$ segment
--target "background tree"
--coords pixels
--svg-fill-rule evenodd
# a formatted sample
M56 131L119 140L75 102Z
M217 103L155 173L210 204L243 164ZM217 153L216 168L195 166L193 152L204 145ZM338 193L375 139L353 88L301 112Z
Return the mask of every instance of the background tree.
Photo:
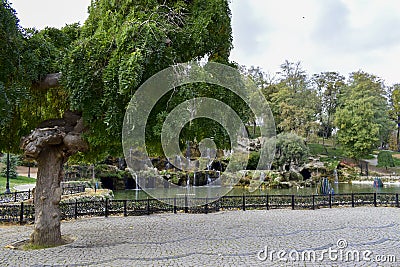
M397 130L396 135L396 139L397 151L400 151L400 84L395 84L390 88L391 96L391 102L390 100L391 107L389 112L390 114L391 119L395 122Z
M305 72L301 67L300 62L292 63L287 61L281 65L280 80L276 86L277 88L276 92L271 94L271 108L273 112L278 130L282 132L292 132L307 138L312 133L316 131L316 115L319 108L319 103L316 92L310 85L309 81Z
M320 111L318 115L318 119L321 124L321 134L323 138L323 142L331 136L334 126L334 115L336 111L338 104L338 98L342 90L345 85L345 77L336 72L321 72L323 73L313 75L312 80L316 87L318 91L318 95L320 100Z
M14 178L14 179L18 177L17 170L17 165L18 167L20 163L20 159L18 155L10 154L9 157L9 163L8 161L9 167L9 178ZM8 155L6 154L5 154L1 157L0 162L3 163L3 167L1 168L0 169L0 176L5 177L7 176L7 164L8 158L7 160Z
M335 124L339 130L338 133L338 139L344 149L348 155L353 158L358 159L372 152L374 148L382 144L388 138L388 134L393 128L388 118L388 104L385 95L384 87L382 81L373 75L359 71L351 74L348 85L339 98L339 106L336 113Z
M239 69L242 74L247 77L251 79L251 80L254 84L262 93L268 102L271 103L271 96L272 94L277 92L278 90L276 84L276 77L272 75L269 73L264 72L260 67L251 66L250 68L246 68L245 66L241 66ZM256 137L256 121L254 117L251 122L253 125L253 131L252 133L253 137Z

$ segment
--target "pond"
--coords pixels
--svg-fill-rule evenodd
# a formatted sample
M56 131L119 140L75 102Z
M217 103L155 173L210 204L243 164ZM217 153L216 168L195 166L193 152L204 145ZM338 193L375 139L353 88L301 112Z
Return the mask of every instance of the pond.
M300 188L294 187L287 189L258 189L252 192L245 188L239 187L235 187L226 195L267 195L265 194L274 195L293 195L308 195L317 194L317 190L316 187L310 187ZM354 184L344 183L334 184L333 187L335 194L342 193L371 193L375 192L380 193L400 193L400 184L390 184L386 185L382 188L377 189L373 187L371 181L371 184ZM124 199L132 200L137 199L145 199L150 196L142 190L123 190L121 191L114 191L114 195L115 199L123 200ZM199 197L203 197L208 194L214 189L211 187L204 186L202 187L198 187L194 190L192 189ZM147 189L151 192L151 190L155 193L160 191L155 192L155 190L163 190L163 189Z

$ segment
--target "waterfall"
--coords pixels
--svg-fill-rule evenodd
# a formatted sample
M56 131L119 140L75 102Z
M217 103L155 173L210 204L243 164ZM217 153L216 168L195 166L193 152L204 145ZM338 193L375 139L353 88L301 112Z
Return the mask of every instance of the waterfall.
M136 188L135 186L135 190L140 190L140 188L138 182L138 177L136 173L134 173Z

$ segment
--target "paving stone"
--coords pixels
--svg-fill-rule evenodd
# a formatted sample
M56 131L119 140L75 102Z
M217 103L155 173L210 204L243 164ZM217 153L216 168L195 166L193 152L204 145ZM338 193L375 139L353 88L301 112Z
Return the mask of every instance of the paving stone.
M33 226L0 226L0 266L183 266L336 266L400 266L400 208L384 208L362 207L358 208L340 208L312 210L227 211L209 214L158 214L146 216L95 218L86 218L62 223L62 233L77 238L73 243L54 248L30 251L12 250L4 247L8 244L28 239ZM372 260L377 256L396 256L396 262L384 263L355 259L345 260L346 253L362 253L370 251ZM324 255L323 260L296 260L287 256L300 256L304 252L315 251L316 255ZM258 258L264 249L273 255L273 260L269 256L263 261ZM286 252L285 257L279 257L278 251Z

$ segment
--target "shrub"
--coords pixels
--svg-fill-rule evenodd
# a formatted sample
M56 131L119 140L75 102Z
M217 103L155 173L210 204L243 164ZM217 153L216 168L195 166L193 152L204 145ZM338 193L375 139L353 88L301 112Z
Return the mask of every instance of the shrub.
M395 167L394 161L393 160L392 155L390 151L380 151L378 155L378 166L381 167L386 167L386 170L389 167Z
M249 159L247 165L247 170L255 170L257 169L258 161L259 163L260 153L258 152L251 152L249 155Z

